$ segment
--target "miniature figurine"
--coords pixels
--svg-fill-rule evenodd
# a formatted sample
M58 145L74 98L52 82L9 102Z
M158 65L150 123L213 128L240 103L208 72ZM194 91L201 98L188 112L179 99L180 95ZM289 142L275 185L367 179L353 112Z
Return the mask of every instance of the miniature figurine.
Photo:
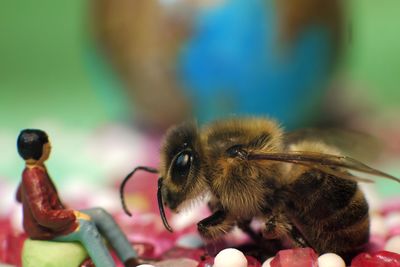
M126 266L130 267L139 265L136 252L132 248L129 242L119 227L110 215L103 208L95 208L79 211L67 208L62 204L55 187L47 172L44 162L48 159L50 153L51 147L47 134L43 131L35 129L28 129L21 131L17 141L18 152L25 161L26 165L22 175L22 180L18 188L16 199L23 204L23 226L26 232L31 239L43 240L50 240L61 242L79 241L84 246L96 267L107 267L116 266L103 240L102 235L108 241L115 250L118 256Z

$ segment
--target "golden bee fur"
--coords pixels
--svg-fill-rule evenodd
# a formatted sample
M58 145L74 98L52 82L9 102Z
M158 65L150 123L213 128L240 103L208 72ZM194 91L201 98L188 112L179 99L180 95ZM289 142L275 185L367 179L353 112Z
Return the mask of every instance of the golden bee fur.
M343 256L360 251L369 241L369 223L368 204L358 185L358 181L370 181L349 172L351 170L388 178L400 182L397 178L372 168L354 159L341 155L339 150L320 141L297 140L293 142L286 140L284 132L274 120L263 118L232 118L214 122L201 128L197 127L195 123L189 122L172 127L165 136L161 152L161 158L158 196L161 216L166 227L171 230L164 213L163 204L174 211L179 211L182 206L206 194L211 195L209 206L213 214L198 223L198 231L205 239L218 239L237 225L250 234L249 225L254 218L262 220L262 235L265 243L270 239L286 240L294 247L310 246L320 253L334 252Z

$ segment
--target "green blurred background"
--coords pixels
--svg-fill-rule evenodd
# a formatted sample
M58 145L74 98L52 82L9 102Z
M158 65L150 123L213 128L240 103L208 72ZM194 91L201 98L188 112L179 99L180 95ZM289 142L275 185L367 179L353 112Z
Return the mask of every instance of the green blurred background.
M347 63L344 67L349 76L349 79L364 85L365 92L368 96L369 100L383 109L399 108L400 92L399 81L400 83L400 36L399 32L400 20L398 13L400 9L400 2L395 0L371 1L351 0L346 2L349 6L349 20L352 27L351 32L351 42L349 47Z
M59 1L44 0L38 1L27 0L27 1L3 1L0 10L0 98L1 128L17 130L41 118L59 120L74 127L93 127L115 118L124 103L115 103L122 100L117 96L106 102L95 88L96 82L88 66L93 59L91 41L88 31L87 10L88 2L79 0ZM399 82L400 78L400 49L399 18L400 2L396 0L369 1L357 0L346 1L349 6L349 17L352 29L347 61L344 67L351 79L365 85L365 93L369 95L369 100L383 108L398 107L400 98Z
M98 95L93 89L94 85L90 78L85 57L88 52L88 39L85 18L87 14L85 1L55 1L26 1L22 2L14 1L3 2L0 11L0 29L1 33L0 50L0 92L1 125L2 129L20 129L42 118L59 120L74 127L92 127L111 119L106 110L106 103L102 103Z

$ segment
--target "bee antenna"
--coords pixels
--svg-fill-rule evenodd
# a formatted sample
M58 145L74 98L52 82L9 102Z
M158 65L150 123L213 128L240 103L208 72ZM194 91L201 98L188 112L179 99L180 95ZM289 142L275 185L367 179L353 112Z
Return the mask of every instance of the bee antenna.
M141 170L146 171L152 173L158 173L158 170L154 168L145 166L138 166L125 177L121 184L120 189L120 197L122 205L124 211L127 215L132 216L131 212L127 208L124 196L124 189L126 184L130 178L134 175L136 171Z
M173 232L173 230L170 225L169 225L165 214L162 197L161 191L162 187L162 182L163 178L161 177L159 178L158 179L158 186L157 195L159 210L161 218L165 228L170 232Z

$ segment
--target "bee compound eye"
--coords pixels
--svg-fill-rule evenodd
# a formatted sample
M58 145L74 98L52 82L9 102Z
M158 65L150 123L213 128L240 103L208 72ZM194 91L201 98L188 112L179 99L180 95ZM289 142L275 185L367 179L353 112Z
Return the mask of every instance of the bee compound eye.
M186 168L190 163L190 159L191 155L188 153L181 153L177 158L175 163L177 167L182 168Z
M189 173L193 158L192 152L188 151L181 151L176 158L173 163L171 172L172 180L177 183L181 183L185 180Z

